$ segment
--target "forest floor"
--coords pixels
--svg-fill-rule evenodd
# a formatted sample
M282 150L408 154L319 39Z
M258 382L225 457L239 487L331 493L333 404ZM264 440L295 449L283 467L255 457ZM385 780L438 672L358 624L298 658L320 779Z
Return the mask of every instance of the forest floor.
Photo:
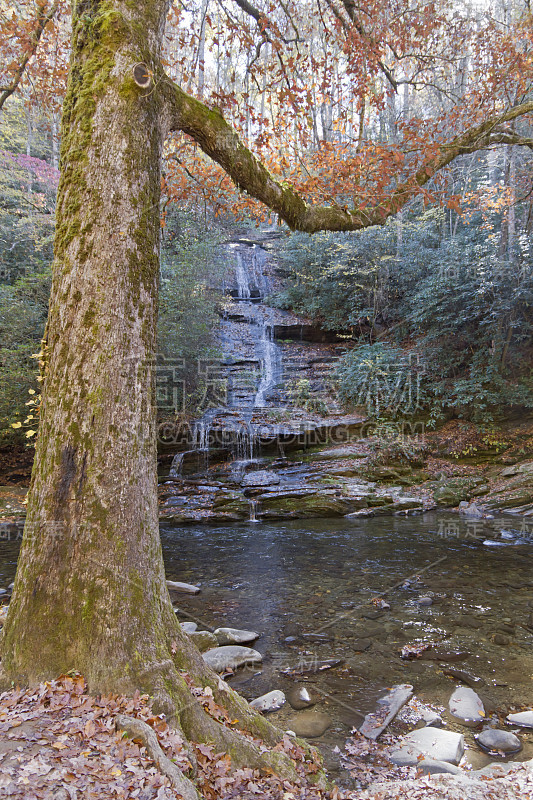
M117 730L117 716L124 715L142 721L154 731L162 751L184 774L190 770L191 763L182 739L167 724L163 716L153 714L146 695L94 697L88 694L83 678L78 675L68 675L30 690L15 689L0 695L0 796L23 800L108 800L136 798L140 800L174 800L181 797L143 742ZM203 744L192 745L198 766L194 781L203 799L210 800L270 798L276 800L446 800L529 800L533 797L533 769L530 762L513 765L508 773L505 765L496 765L488 775L413 777L398 781L398 771L388 774L382 747L360 738L348 746L346 754L356 775L363 785L371 780L378 781L365 790L318 789L303 779L297 784L249 769L232 770L229 757ZM289 753L298 766L298 746L286 736L278 747Z

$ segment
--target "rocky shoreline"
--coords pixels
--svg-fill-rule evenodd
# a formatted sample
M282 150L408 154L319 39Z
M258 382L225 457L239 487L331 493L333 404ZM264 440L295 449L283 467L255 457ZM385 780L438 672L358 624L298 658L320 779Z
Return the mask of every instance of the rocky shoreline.
M168 524L240 522L351 516L358 517L413 514L436 509L453 509L472 519L486 519L503 512L519 516L526 521L524 533L533 528L533 451L529 448L495 447L493 452L481 452L475 447L476 456L444 452L442 444L446 440L447 430L445 425L439 433L411 439L383 438L371 435L360 438L352 433L347 442L335 443L334 438L318 446L301 446L284 455L267 453L258 458L217 460L209 461L209 453L204 454L201 464L191 458L179 460L180 472L162 473L160 489L161 521ZM531 516L532 526L526 525Z

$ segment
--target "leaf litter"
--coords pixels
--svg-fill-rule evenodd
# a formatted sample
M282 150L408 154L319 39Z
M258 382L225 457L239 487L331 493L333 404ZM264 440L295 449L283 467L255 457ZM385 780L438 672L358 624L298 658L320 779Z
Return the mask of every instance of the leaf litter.
M215 751L209 744L189 743L197 763L197 772L194 776L185 741L167 723L163 715L154 714L148 696L137 693L132 697L115 695L91 696L81 675L69 674L31 689L16 688L0 695L0 797L29 800L174 800L182 797L157 767L140 740L130 739L114 728L117 715L134 717L152 728L163 751L183 773L192 779L205 800L345 800L456 800L506 800L510 799L533 800L533 770L525 764L518 764L510 774L480 778L476 785L460 786L448 776L421 777L416 768L394 767L386 756L394 738L386 734L382 743L372 742L354 732L342 754L343 764L352 777L352 789L329 788L321 789L312 784L312 775L320 768L290 736L285 735L275 749L285 753L292 759L299 777L293 783L251 768L233 769L229 755ZM223 724L235 724L214 701L209 691L196 689L195 693L206 709Z

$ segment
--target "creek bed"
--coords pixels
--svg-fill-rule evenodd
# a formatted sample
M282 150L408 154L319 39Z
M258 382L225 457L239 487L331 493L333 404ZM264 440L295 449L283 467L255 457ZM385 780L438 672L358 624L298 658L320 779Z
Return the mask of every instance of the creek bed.
M419 700L445 707L456 683L442 672L447 668L461 669L484 680L483 691L500 714L515 707L533 706L533 633L529 628L533 619L533 545L487 547L481 541L501 529L520 530L520 520L509 516L476 522L476 538L472 537L472 524L454 514L426 514L421 516L356 519L321 519L220 526L160 527L168 578L202 585L199 596L180 595L178 605L184 612L212 627L229 626L259 631L262 635L253 646L264 655L262 668L242 670L228 681L249 700L273 689L289 690L298 681L316 689L323 698L315 709L329 713L334 724L316 743L323 752L330 769L338 761L332 750L343 745L352 727L358 726L387 686L410 682ZM450 656L450 660L402 659L399 652L406 645L431 641ZM13 581L19 542L0 540L0 587ZM515 760L533 758L533 736L523 733L524 748ZM491 760L473 747L466 757L476 768ZM284 727L293 713L287 704L270 718ZM335 668L313 673L317 661L334 658L343 662ZM462 731L471 744L472 734L446 717L449 728ZM374 600L383 594L391 609L380 611ZM424 595L433 598L430 606L420 605L417 600Z

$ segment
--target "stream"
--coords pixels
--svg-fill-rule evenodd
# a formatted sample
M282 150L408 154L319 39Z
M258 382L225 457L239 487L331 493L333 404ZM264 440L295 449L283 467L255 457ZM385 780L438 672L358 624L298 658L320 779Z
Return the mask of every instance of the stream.
M227 680L249 700L273 689L288 690L296 681L315 688L322 698L316 708L329 714L334 724L320 739L313 740L323 752L330 770L343 781L334 747L342 747L352 727L358 726L387 686L411 682L419 700L444 708L456 683L442 672L446 667L463 670L484 681L482 696L500 714L532 703L533 633L528 629L533 611L533 550L531 545L487 547L469 538L466 523L446 512L405 518L321 519L225 526L160 527L167 578L199 584L202 590L198 596L179 595L180 620L195 618L207 627L230 626L254 630L261 634L254 647L264 655L262 667L241 670ZM14 576L19 543L0 540L0 586L7 586ZM437 643L442 656L436 661L419 658L404 661L399 654L404 645L431 641ZM463 732L468 743L467 758L477 768L490 760L476 749L469 729L462 728L444 715L448 727ZM523 731L524 750L514 759L533 758L533 738ZM285 727L293 712L287 704L270 718ZM343 662L331 669L313 673L317 660L334 658ZM448 517L458 535L443 537L437 532ZM391 609L379 610L371 601L382 593ZM419 605L419 597L432 597L432 606ZM511 527L517 521L499 518Z

